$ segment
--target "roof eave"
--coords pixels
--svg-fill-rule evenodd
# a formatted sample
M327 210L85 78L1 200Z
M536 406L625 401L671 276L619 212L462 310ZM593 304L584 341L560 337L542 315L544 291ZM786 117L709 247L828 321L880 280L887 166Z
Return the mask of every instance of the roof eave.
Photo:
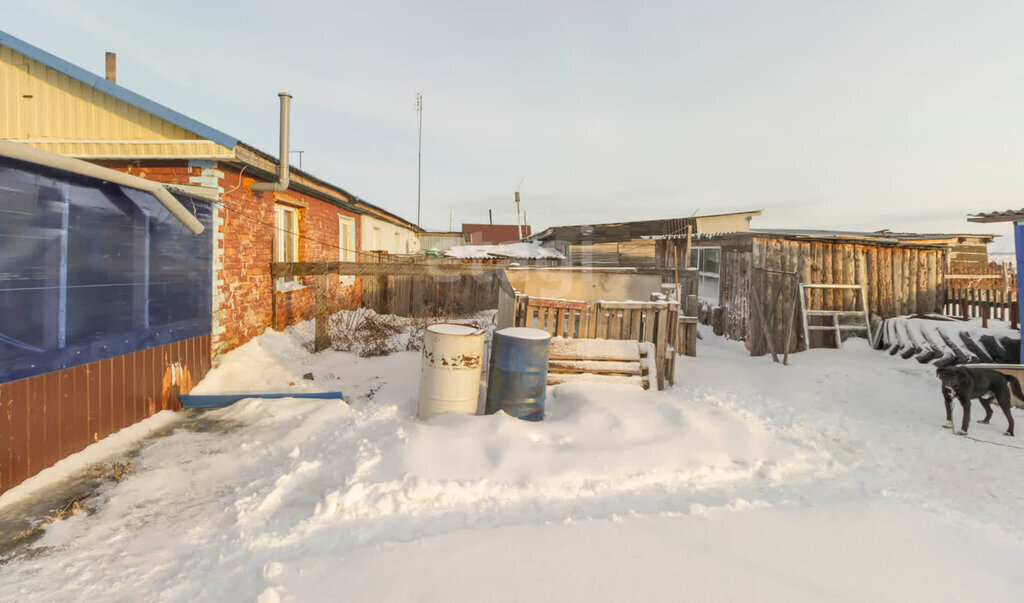
M178 126L195 134L230 149L234 148L238 140L231 136L129 90L15 37L0 30L0 44L102 92Z

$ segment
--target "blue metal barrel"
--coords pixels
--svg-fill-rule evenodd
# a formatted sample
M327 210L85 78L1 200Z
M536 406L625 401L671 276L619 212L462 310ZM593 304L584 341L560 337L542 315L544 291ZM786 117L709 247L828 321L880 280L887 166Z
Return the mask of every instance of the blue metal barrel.
M500 410L524 420L537 421L543 420L551 334L539 329L513 327L496 331L494 334L489 367L486 402L486 414L492 414Z

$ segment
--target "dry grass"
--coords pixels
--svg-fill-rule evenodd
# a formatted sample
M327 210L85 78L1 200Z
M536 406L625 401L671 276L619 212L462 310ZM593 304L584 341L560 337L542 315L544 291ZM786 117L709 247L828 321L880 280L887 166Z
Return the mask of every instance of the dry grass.
M135 467L133 463L129 462L127 463L116 462L107 464L103 463L92 465L89 469L89 474L95 478L101 478L112 479L119 483L125 480L131 475L135 473Z
M377 314L371 310L361 308L354 311L342 313L331 321L329 332L332 350L354 352L363 357L385 356L399 349L394 337L403 332L407 326L394 316Z

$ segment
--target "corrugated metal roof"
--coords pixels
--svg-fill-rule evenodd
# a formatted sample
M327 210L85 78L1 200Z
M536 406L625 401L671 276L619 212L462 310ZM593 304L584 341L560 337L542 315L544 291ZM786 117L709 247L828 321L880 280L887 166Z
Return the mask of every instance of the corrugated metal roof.
M233 149L237 143L237 139L120 86L19 39L0 30L0 44L43 64L88 86L113 97L229 149Z
M809 229L752 229L751 232L756 233L789 236L798 236L841 239L853 238L862 239L874 239L894 241L921 241L941 239L951 239L965 237L978 237L994 239L998 235L978 233L913 233L882 231L844 231Z
M1009 222L1024 222L1024 209L1010 210L987 212L969 215L967 219L971 222L984 223Z
M586 241L595 242L622 242L640 238L663 238L684 233L688 223L696 234L698 230L697 219L739 215L760 215L760 210L715 214L696 215L684 218L669 218L611 223L571 225L549 227L541 232L523 239L534 241L547 241L554 240L574 242Z

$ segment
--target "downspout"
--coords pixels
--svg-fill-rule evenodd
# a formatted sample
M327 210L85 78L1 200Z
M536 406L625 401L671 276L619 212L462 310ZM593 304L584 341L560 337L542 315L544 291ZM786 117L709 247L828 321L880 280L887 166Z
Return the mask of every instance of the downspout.
M292 95L285 92L279 93L280 101L280 138L279 161L277 173L278 181L271 183L254 183L250 189L254 191L260 191L283 192L288 190L290 181L289 164L289 137L290 133L289 122L289 111Z
M199 235L205 228L162 184L136 176L102 167L85 161L50 152L27 145L6 140L0 140L0 156L61 170L106 181L151 193L162 204L194 234Z

